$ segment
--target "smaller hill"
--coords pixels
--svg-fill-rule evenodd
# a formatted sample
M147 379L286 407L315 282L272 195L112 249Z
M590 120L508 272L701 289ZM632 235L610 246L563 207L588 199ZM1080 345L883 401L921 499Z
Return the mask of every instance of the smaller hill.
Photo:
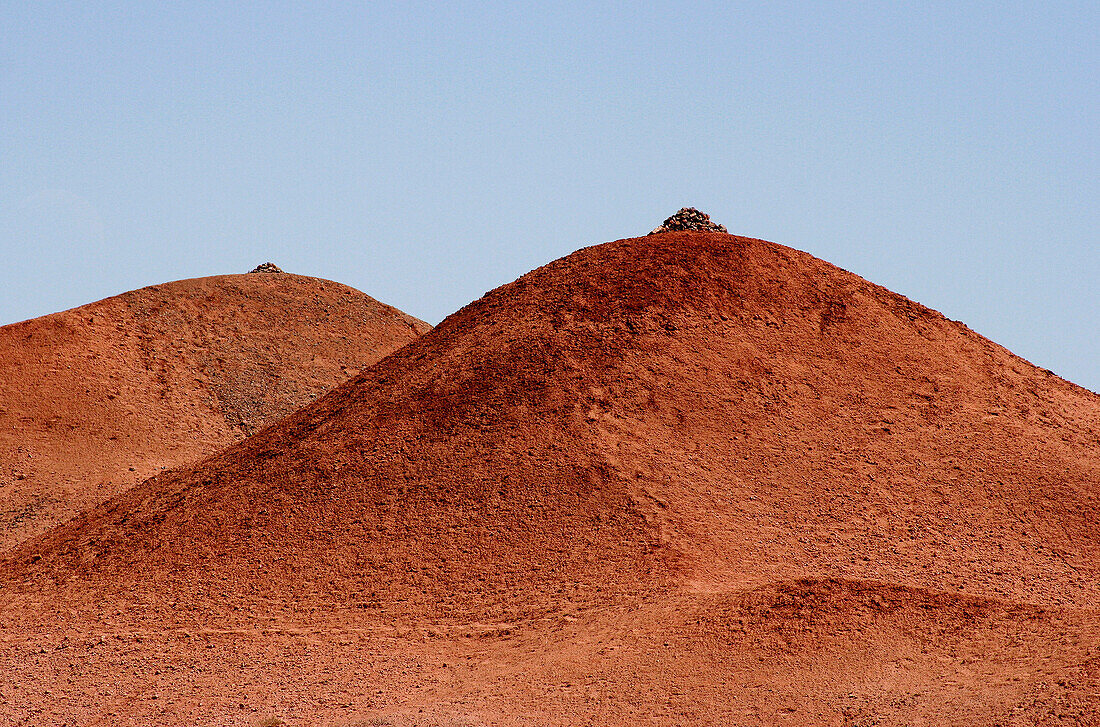
M299 407L430 329L429 325L348 286L321 279L278 272L195 278L144 288L56 314L0 327L0 550L4 550L126 489L158 472L194 462L241 439Z

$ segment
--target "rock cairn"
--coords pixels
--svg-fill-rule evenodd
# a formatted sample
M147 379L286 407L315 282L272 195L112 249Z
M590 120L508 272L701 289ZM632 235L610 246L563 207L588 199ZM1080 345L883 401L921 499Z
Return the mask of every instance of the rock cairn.
M281 273L285 272L282 270L272 262L266 262L257 266L257 267L250 271L250 273Z
M649 235L667 232L680 231L702 231L728 233L726 227L711 221L708 215L694 208L682 208L676 213L668 218L658 227L648 234Z

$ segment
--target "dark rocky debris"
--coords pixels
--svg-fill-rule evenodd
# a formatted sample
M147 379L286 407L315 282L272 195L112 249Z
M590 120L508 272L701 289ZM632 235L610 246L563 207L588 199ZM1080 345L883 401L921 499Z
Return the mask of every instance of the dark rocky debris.
M250 271L250 273L283 273L284 271L271 262L266 262L257 266L257 267Z
M682 208L676 213L668 218L658 227L648 234L678 231L705 231L727 233L728 231L725 226L712 222L708 215L694 208Z

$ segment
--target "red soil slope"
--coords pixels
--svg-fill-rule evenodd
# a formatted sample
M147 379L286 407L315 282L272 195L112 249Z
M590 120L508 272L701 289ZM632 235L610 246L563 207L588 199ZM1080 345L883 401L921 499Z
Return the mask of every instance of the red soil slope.
M1100 493L1100 398L1023 361L954 321L803 253L770 243L714 233L671 233L584 249L494 291L315 403L197 467L149 481L10 554L0 607L17 641L8 664L46 650L20 681L56 715L100 715L85 677L62 700L42 695L44 674L88 668L88 657L61 655L56 623L88 624L104 633L103 666L130 681L114 719L171 721L189 714L245 725L260 705L309 725L365 717L395 724L688 724L1031 724L1094 720L1100 676L1100 526L1093 512ZM245 677L256 658L276 664L270 676ZM150 699L147 684L172 695L170 704Z
M225 275L180 281L137 290L68 311L0 328L0 550L39 532L165 469L193 463L296 409L427 330L428 326L351 288L329 281L288 274Z

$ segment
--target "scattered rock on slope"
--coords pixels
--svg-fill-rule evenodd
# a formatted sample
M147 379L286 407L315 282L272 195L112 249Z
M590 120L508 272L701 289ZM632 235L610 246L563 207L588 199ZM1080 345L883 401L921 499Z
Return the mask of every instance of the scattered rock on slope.
M676 213L668 218L658 227L648 234L678 231L703 231L727 233L726 227L711 221L708 215L694 208L687 207L681 209Z

